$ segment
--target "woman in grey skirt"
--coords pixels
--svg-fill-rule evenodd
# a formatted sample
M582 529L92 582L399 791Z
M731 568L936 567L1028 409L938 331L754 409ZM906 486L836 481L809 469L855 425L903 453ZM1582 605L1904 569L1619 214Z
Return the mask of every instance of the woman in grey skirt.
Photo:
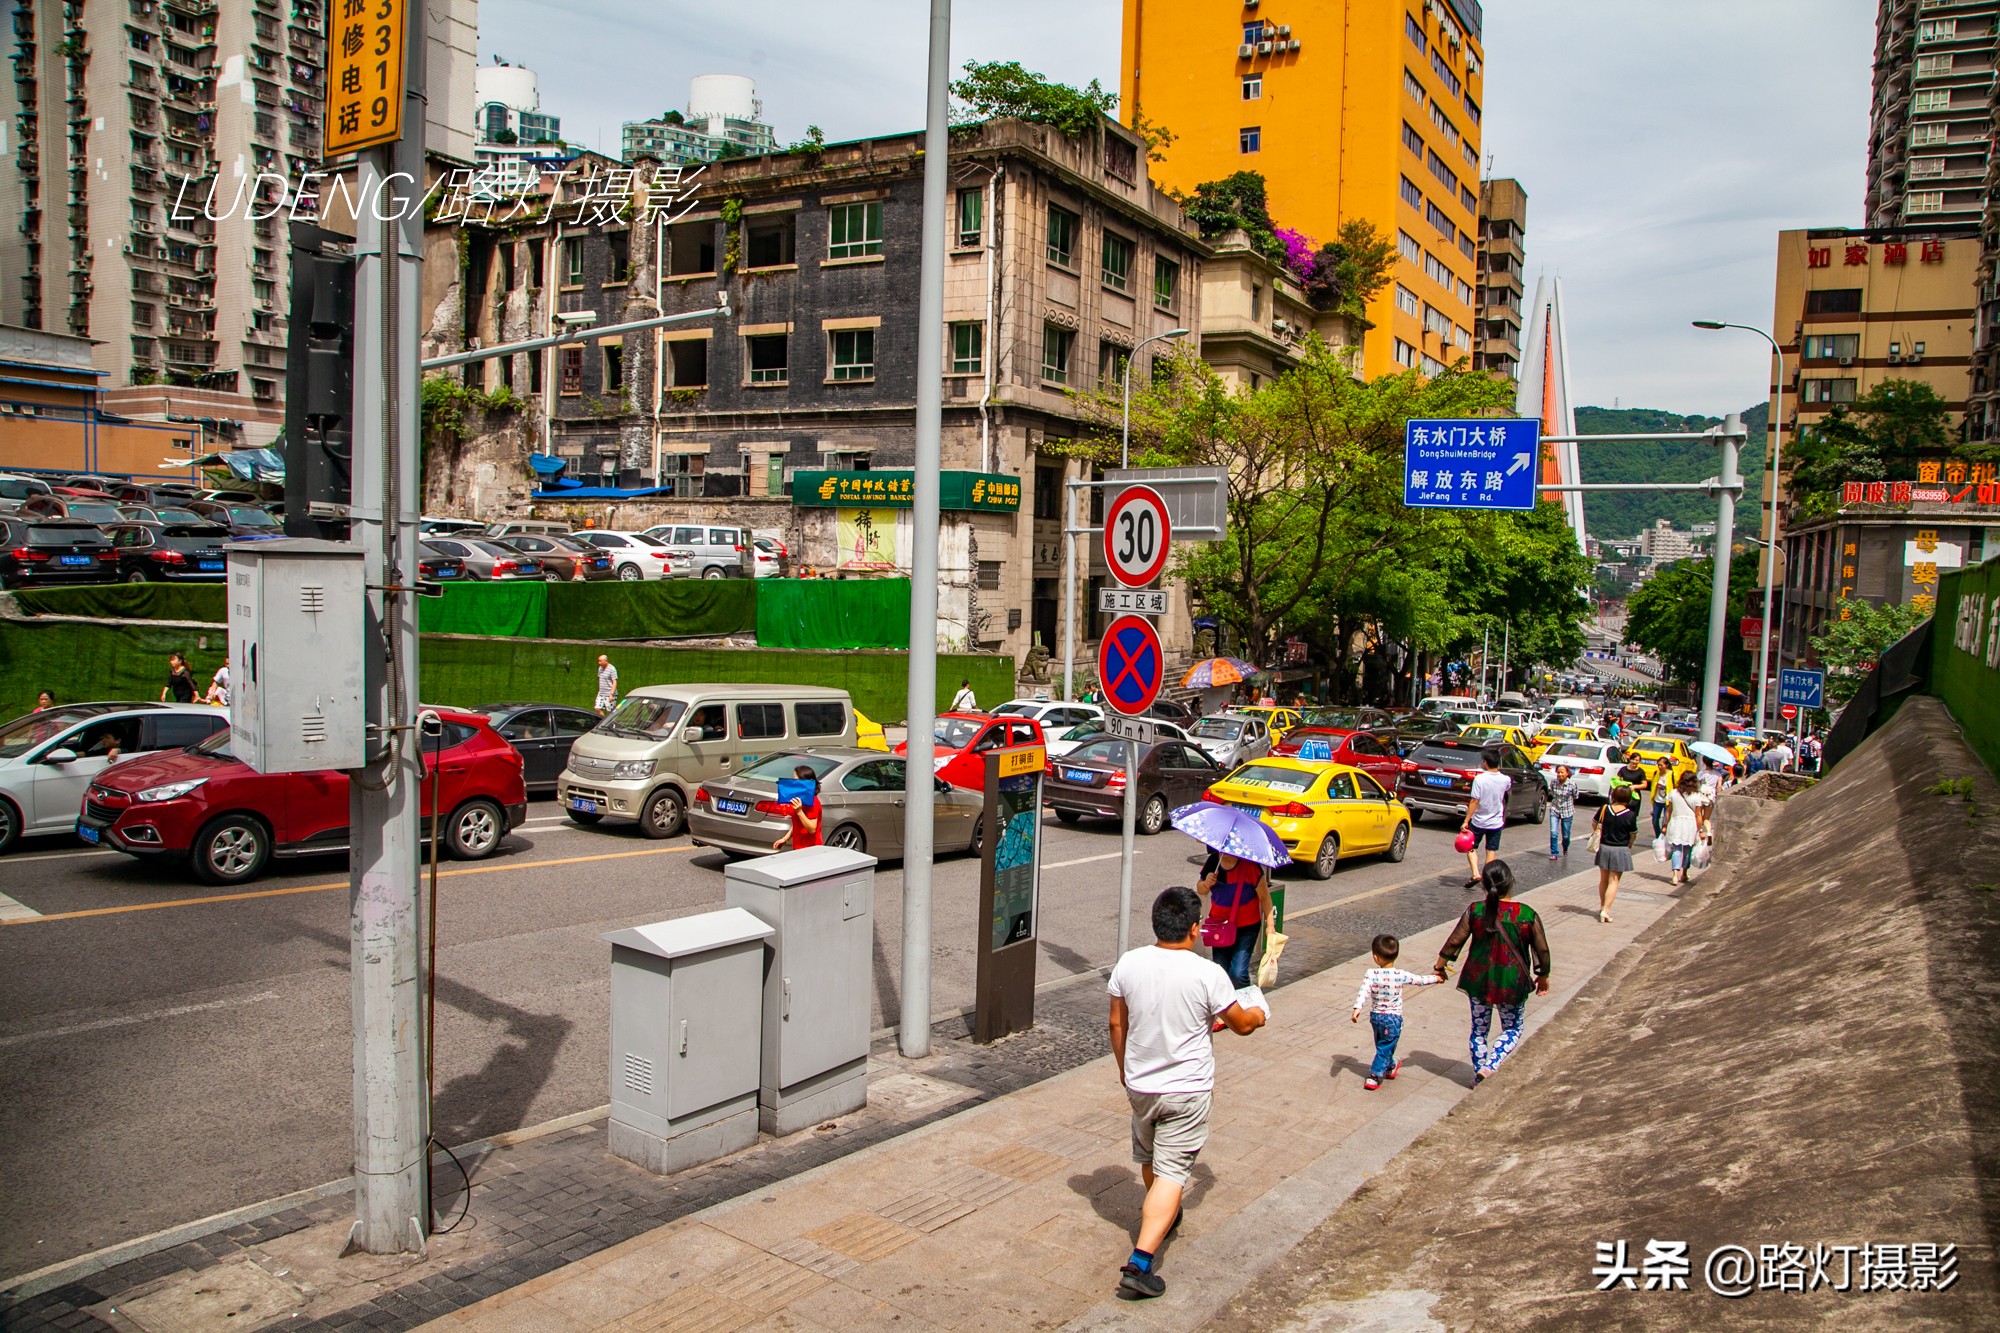
M1622 874L1632 869L1631 845L1638 829L1639 819L1631 788L1623 784L1613 784L1608 805L1600 808L1595 821L1600 845L1595 860L1600 872L1600 922L1609 923L1612 919L1610 910L1616 897Z

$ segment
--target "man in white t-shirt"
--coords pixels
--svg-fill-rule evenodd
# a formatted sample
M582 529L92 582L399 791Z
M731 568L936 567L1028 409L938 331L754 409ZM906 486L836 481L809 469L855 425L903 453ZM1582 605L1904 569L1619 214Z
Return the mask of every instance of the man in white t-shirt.
M598 687L592 710L600 716L608 715L616 703L618 674L608 655L600 654L598 658Z
M1166 1286L1153 1270L1155 1252L1180 1219L1180 1203L1196 1156L1206 1140L1215 1073L1212 1040L1215 1021L1244 1036L1265 1024L1267 1011L1242 1004L1225 970L1193 951L1203 911L1200 897L1189 887L1170 887L1157 896L1151 912L1156 943L1124 954L1109 978L1111 1047L1132 1107L1133 1149L1146 1189L1135 1250L1122 1269L1117 1294L1126 1299L1161 1296Z
M951 712L977 712L978 708L975 694L968 678L963 680L951 703Z
M1467 853L1470 875L1465 887L1475 887L1481 883L1483 870L1482 851L1488 861L1499 851L1501 832L1506 822L1507 799L1513 781L1500 771L1501 755L1498 747L1489 746L1482 751L1483 771L1473 778L1466 816L1461 832L1470 830L1475 839Z
M1795 761L1794 755L1789 745L1781 739L1764 753L1764 766L1767 771L1783 772L1793 768Z

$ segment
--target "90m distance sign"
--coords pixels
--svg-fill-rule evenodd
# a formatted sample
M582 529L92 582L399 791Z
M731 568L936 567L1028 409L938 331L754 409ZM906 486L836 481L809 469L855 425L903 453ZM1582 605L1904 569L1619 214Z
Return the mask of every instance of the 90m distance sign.
M1151 584L1164 571L1170 550L1171 524L1165 500L1149 486L1135 485L1120 490L1105 511L1103 538L1106 566L1117 581L1127 587L1140 588Z

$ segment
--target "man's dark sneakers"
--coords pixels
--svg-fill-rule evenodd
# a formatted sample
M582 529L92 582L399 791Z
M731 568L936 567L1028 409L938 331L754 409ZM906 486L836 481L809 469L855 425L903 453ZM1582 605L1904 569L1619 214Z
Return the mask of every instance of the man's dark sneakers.
M1135 1300L1155 1298L1164 1294L1165 1282L1155 1273L1143 1271L1129 1263L1122 1267L1117 1293L1121 1299Z

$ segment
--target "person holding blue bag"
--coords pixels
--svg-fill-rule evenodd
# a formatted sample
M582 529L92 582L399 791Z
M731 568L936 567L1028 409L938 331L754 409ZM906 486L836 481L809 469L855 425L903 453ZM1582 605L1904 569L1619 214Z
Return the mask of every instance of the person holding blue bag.
M793 850L821 845L822 808L818 796L818 786L815 772L808 764L796 765L794 779L779 779L777 794L779 803L789 808L790 826L773 845L775 850L784 850L789 842Z

